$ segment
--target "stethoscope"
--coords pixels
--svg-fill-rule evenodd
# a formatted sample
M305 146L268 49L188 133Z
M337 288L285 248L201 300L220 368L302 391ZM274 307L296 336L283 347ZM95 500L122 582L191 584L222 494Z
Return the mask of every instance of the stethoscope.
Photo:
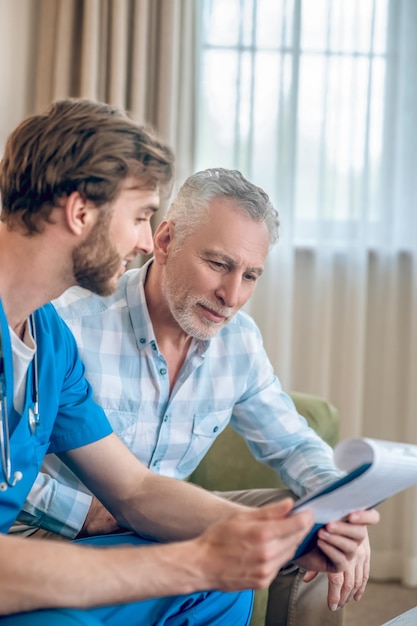
M0 326L0 441L1 461L2 471L6 481L0 482L0 491L5 491L10 487L14 487L23 477L22 472L16 471L12 474L9 425L7 401L7 388L6 383L5 360L3 348L1 323ZM34 435L40 422L39 409L38 363L37 352L35 349L32 371L32 406L29 410L28 415L28 421L31 432ZM29 318L30 328L35 345L37 345L36 336L36 327L33 313Z

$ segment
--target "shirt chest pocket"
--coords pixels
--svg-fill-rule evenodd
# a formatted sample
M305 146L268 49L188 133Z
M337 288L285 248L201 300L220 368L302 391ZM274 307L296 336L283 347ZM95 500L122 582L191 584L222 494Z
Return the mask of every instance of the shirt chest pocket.
M189 444L177 467L178 471L184 476L188 476L197 466L209 449L217 437L225 428L229 422L232 412L232 407L224 410L207 413L203 413L195 414Z

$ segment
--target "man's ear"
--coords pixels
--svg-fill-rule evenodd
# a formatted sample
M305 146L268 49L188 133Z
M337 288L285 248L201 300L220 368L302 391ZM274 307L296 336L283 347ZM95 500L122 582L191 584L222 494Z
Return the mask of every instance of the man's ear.
M98 210L94 205L84 198L76 191L70 194L65 200L64 209L66 224L69 230L76 235L82 235L85 231L89 231L96 221L98 217Z
M172 222L167 220L163 220L158 226L155 232L154 237L154 257L156 262L161 265L164 265L168 256L170 244L172 243L173 237L173 231L174 227Z

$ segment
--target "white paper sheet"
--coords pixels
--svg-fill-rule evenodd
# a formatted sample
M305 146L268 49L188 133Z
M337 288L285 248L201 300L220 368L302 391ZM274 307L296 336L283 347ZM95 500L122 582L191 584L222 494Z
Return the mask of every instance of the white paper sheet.
M417 445L366 438L345 440L336 446L334 453L335 464L342 470L347 472L346 476L331 485L310 494L297 502L292 513L308 509L314 511L315 526L310 534L302 543L295 556L300 556L311 545L311 541L318 528L330 521L342 519L352 511L372 508L389 497L417 483Z

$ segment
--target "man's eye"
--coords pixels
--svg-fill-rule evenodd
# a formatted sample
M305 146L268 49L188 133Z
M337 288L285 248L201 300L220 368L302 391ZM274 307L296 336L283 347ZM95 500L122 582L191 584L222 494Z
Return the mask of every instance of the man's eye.
M209 261L210 264L216 269L220 269L224 268L224 264L220 262L214 261Z
M245 274L244 278L249 282L256 282L258 276L254 274Z

